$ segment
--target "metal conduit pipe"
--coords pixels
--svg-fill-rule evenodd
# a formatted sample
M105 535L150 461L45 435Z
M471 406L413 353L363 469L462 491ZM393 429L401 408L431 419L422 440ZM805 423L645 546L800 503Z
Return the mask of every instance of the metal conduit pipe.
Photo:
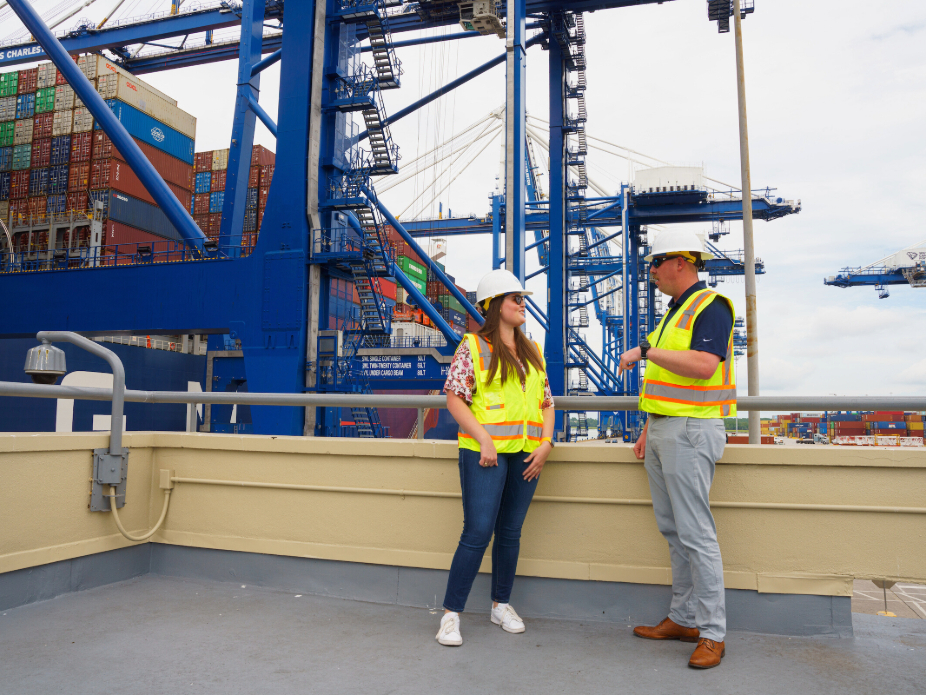
M164 490L164 500L161 514L157 522L151 530L139 536L134 536L128 533L121 522L116 501L116 491L115 487L110 487L110 492L109 499L114 521L121 534L127 539L134 542L138 542L145 541L156 533L162 525L166 517L170 500L170 489Z
M96 90L45 24L27 0L9 0L10 6L42 47L49 58L65 77L68 83L94 116L120 153L124 155L131 169L138 177L154 200L190 247L201 252L206 237L196 225L186 208L182 205Z
M216 404L228 404L349 407L353 406L407 408L446 408L445 396L378 395L350 394L203 392L125 390L124 401L141 403ZM863 397L743 396L737 399L737 408L741 410L780 411L901 410L926 411L926 397L916 396ZM106 401L114 398L112 389L43 385L20 382L0 382L0 396L32 397L62 399ZM598 410L633 411L638 410L639 399L634 396L597 396L581 397L559 396L555 399L555 410Z
M361 488L338 486L326 486L213 479L203 479L179 477L171 477L171 481L177 483L253 488L378 495L390 496L458 499L462 497L462 493L396 489ZM717 508L804 511L822 511L926 514L926 507L909 507L821 504L781 503L739 502L711 501L711 508ZM652 506L652 499L589 498L535 495L532 500L536 502L639 506Z

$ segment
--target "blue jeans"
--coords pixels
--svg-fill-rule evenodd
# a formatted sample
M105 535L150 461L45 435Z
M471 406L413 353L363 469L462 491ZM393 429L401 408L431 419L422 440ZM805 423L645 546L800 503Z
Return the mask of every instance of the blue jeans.
M443 607L449 611L462 612L490 540L494 531L495 539L492 554L492 600L501 603L509 602L516 570L520 546L521 529L539 479L526 482L522 476L528 465L524 462L529 453L498 454L498 466L484 467L479 466L480 452L464 449L459 449L459 464L464 514L464 528L452 562Z

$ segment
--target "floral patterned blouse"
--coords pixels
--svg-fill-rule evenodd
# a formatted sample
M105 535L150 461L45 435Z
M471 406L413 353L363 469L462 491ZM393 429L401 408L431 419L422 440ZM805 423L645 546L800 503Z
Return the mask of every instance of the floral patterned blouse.
M445 392L452 392L472 406L473 393L477 388L473 360L469 346L468 340L462 340L455 353L450 366L444 388ZM554 404L548 378L545 377L544 394L544 400L541 406L541 410L553 408ZM526 382L522 382L522 390L526 390ZM518 359L523 371L525 365Z

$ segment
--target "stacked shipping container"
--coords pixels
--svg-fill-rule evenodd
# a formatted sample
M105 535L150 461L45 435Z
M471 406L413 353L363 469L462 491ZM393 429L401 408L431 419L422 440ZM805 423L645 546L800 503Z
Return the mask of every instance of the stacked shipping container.
M45 62L37 68L0 74L0 214L15 226L44 223L50 215L89 210L94 200L103 200L107 244L181 238L99 126L54 65ZM183 205L192 205L194 117L178 108L176 101L102 57L90 55L75 58L82 72L94 86ZM33 241L32 250L44 248Z
M194 196L190 209L198 226L210 238L217 239L220 232L228 165L229 149L194 153ZM266 205L275 165L275 153L260 145L255 145L252 150L247 189L242 245L251 248L256 240Z

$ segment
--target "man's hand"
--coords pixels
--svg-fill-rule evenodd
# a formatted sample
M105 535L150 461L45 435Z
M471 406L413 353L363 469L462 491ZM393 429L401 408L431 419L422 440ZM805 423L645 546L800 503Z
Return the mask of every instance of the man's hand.
M647 431L647 427L644 427L643 431L633 447L634 454L639 460L643 460L645 457Z
M617 376L620 376L622 372L632 368L633 365L641 359L641 350L638 346L630 350L623 353L620 357L620 359Z

